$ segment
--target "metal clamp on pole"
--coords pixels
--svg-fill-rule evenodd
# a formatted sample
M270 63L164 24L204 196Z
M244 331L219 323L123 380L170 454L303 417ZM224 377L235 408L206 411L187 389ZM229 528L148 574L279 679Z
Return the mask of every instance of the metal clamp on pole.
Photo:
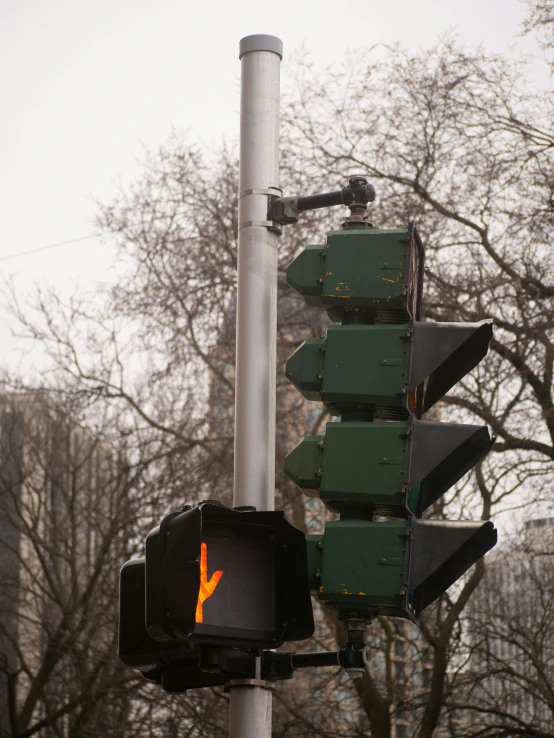
M239 221L238 230L249 227L256 226L268 228L279 235L282 233L281 224L273 219L269 219L270 204L273 200L282 198L283 192L281 188L275 187L271 187L266 189L260 188L252 188L239 192L239 203L242 197L247 197L251 195L263 195L267 196L267 207L268 217L264 220L249 220Z
M275 682L259 679L232 679L224 685L224 692L229 692L231 688L235 688L239 687L244 688L259 688L272 691L275 690Z

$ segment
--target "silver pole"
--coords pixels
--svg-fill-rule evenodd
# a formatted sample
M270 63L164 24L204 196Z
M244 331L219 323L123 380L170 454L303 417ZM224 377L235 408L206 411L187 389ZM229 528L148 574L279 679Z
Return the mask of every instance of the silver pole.
M276 371L277 256L278 234L268 228L267 211L269 193L279 194L279 130L280 62L283 46L279 38L265 35L243 37L240 43L241 75L240 169L239 178L238 265L234 475L234 505L254 505L261 510L273 510L275 493L275 407Z
M272 700L271 691L264 687L243 684L239 686L230 686L230 723L229 734L230 738L271 738L272 730ZM256 670L259 677L259 664ZM254 680L238 680L246 682Z
M237 317L235 400L234 484L233 505L253 505L259 510L273 510L275 494L275 404L276 382L277 253L279 234L272 230L267 218L268 199L270 194L281 194L279 187L279 130L280 66L283 50L282 40L268 35L252 35L240 40L241 89ZM272 708L271 690L261 685L258 659L256 679L230 688L230 738L271 738Z

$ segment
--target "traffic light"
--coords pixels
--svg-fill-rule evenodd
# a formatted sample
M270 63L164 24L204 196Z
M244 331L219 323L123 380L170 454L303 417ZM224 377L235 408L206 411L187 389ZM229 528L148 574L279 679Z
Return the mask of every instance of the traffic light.
M482 360L486 354L492 335L492 324L488 321L460 324L452 323L422 322L415 320L395 325L372 325L348 324L328 327L326 339L307 339L288 360L286 368L287 377L308 400L321 400L333 414L339 414L350 407L358 407L361 403L374 407L376 416L390 414L392 409L401 414L401 408L407 409L409 394L419 388L422 401L421 411L426 412L452 387ZM422 386L425 381L425 393Z
M337 607L345 618L349 613L386 614L414 619L497 542L493 524L419 520L427 509L486 455L493 442L486 426L431 422L420 417L485 357L492 335L492 322L466 323L421 322L424 249L414 224L405 229L380 230L351 223L344 230L328 233L326 246L308 246L288 267L287 282L303 296L308 305L326 308L331 319L342 324L329 326L324 339L307 339L287 361L286 375L307 399L322 401L331 414L340 416L340 422L328 423L323 436L307 436L286 456L285 473L308 495L319 496L331 510L340 513L340 520L326 523L323 535L307 537L310 578L319 598ZM378 520L379 515L397 519Z
M184 641L190 644L215 644L274 648L286 641L306 639L313 633L314 624L307 575L306 548L304 535L289 523L282 512L258 512L251 509L231 509L211 500L165 517L161 524L147 535L145 550L146 576L146 628L150 637L159 642Z
M329 508L338 511L354 506L368 508L373 514L406 516L407 510L419 516L470 470L490 449L492 442L486 428L482 426L441 423L418 420L412 417L409 421L327 423L325 436L307 436L286 458L286 474L310 496L319 496Z
M411 517L392 521L375 521L356 518L327 522L323 535L307 535L308 564L311 575L311 587L317 592L319 599L337 608L343 617L371 617L376 614L417 619L422 611L443 593L496 543L496 532L490 520L483 523L422 520Z

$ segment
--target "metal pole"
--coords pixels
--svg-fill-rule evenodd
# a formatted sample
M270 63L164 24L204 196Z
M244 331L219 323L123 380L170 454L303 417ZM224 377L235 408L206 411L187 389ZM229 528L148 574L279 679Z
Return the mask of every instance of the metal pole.
M237 329L235 405L234 505L254 505L261 510L273 510L275 491L275 411L276 363L277 263L278 233L270 229L267 214L269 194L279 195L279 117L281 40L272 36L255 35L243 38L240 43L241 73L241 97L238 252Z
M279 129L280 65L283 49L281 39L266 35L252 35L240 40L241 78L240 165L239 182L237 326L235 397L235 432L233 505L254 505L259 510L273 510L275 493L275 412L276 366L277 268L278 235L267 220L268 199L270 194L280 195L279 182ZM271 738L271 690L252 684L230 687L230 738ZM260 683L260 660L257 658L256 681Z

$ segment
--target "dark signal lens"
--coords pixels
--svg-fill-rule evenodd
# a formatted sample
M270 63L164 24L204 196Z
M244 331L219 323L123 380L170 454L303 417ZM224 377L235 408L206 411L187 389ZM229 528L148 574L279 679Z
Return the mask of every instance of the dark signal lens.
M271 540L231 538L203 536L201 546L201 583L195 630L195 634L234 635L239 639L243 633L257 633L260 638L273 637L276 627L275 586L275 543Z

